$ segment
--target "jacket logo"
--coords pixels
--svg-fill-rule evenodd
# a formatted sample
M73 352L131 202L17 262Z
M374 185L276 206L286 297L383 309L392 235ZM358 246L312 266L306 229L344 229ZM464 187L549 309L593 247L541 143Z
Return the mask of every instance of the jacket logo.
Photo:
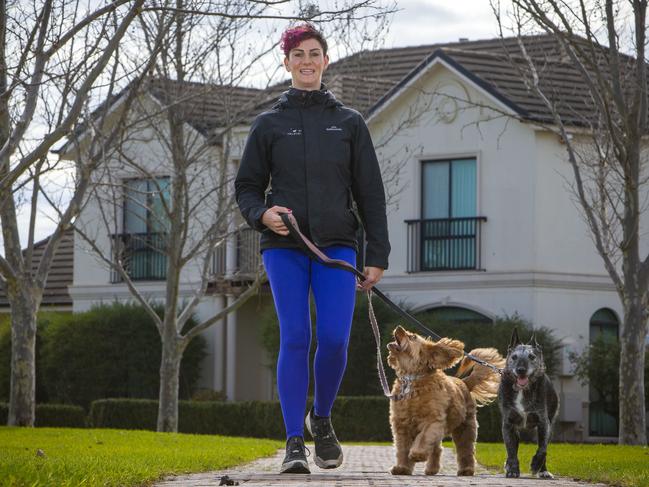
M300 128L297 128L293 129L289 129L286 135L291 136L301 136L302 134L302 129Z
M333 125L324 129L326 130L324 131L342 131L343 129L335 125Z

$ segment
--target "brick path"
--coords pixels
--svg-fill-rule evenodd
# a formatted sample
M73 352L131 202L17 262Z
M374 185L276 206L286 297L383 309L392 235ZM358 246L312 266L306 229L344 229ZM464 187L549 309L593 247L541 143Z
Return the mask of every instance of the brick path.
M330 470L321 470L310 461L311 475L279 475L277 472L285 451L280 451L273 457L262 459L227 470L179 476L165 479L153 487L208 487L218 486L222 477L226 475L231 479L246 487L277 487L281 486L338 487L396 487L415 486L438 487L528 487L532 486L555 487L559 486L574 487L606 487L602 484L588 484L561 478L547 480L525 477L518 479L506 479L503 474L490 474L482 468L475 477L459 477L455 475L456 466L454 452L448 448L444 448L441 472L435 476L424 476L423 471L424 463L418 463L413 476L391 476L387 470L393 465L394 457L392 446L343 446L345 460L341 468ZM313 452L313 445L306 444Z

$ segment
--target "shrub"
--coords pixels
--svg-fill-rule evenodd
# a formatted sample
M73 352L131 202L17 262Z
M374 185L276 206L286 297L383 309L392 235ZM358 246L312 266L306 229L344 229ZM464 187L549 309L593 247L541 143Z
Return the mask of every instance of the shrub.
M37 321L36 348L36 399L37 403L48 403L49 399L41 365L42 363L42 352L43 336L46 328L53 322L66 319L72 315L68 312L40 312ZM10 316L7 315L0 320L0 401L8 402L10 393L11 347L11 327Z
M86 414L83 408L79 406L55 404L37 404L35 410L35 427L55 427L82 428L86 426ZM4 403L0 403L0 424L7 424L8 416L8 404Z
M340 387L339 394L352 396L381 395L382 391L377 373L375 340L369 323L367 299L365 293L358 293L349 343L347 370ZM465 343L466 351L480 347L495 347L504 355L507 350L513 328L517 326L522 339L526 340L532 335L532 325L518 315L499 317L495 323L455 322L436 319L434 312L420 312L414 316L440 336L447 336L459 339ZM381 334L381 354L388 379L391 385L395 375L386 363L387 345L392 339L392 331L397 324L401 324L406 328L421 334L425 334L392 310L378 298L374 296L373 303ZM279 345L279 327L273 305L269 307L262 313L261 324L261 341L272 359L272 368L276 367ZM558 370L560 342L547 327L535 329L537 340L542 347L548 373L551 377ZM315 352L316 341L312 340L311 361ZM313 308L310 315L315 316ZM314 328L311 336L315 336ZM401 304L407 311L408 307Z
M78 404L87 408L93 400L108 397L157 398L159 387L159 371L161 356L161 343L158 331L149 315L140 305L115 303L98 306L87 312L70 315L65 319L53 321L43 331L42 359L40 363L48 398L53 401ZM199 365L205 354L205 339L197 336L188 346L184 353L180 373L180 397L188 398L199 376ZM163 309L157 306L156 311L162 315ZM194 326L196 322L192 321L187 326Z
M617 338L608 338L602 334L597 337L592 343L579 354L573 353L569 357L574 367L575 374L582 385L591 387L591 403L601 407L603 411L614 418L619 418L619 385L620 345ZM645 404L649 406L649 346L646 346L645 353L644 387L645 395Z
M209 402L179 401L179 432L199 434L212 434L283 439L285 434L279 401ZM335 402L332 412L332 421L338 437L343 441L392 441L389 421L389 399L379 396L349 397L341 396ZM158 404L155 400L106 399L92 402L88 426L100 428L143 429L156 430ZM500 441L500 416L496 404L479 410L479 441Z

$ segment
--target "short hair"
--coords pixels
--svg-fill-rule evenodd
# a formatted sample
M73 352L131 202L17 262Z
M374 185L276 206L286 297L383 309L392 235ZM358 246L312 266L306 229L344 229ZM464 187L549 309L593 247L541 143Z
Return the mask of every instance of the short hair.
M326 55L328 47L327 43L322 34L311 23L303 23L287 29L283 33L281 37L280 47L283 51L286 57L288 57L291 50L303 41L307 39L316 39L320 44L323 50L323 54Z

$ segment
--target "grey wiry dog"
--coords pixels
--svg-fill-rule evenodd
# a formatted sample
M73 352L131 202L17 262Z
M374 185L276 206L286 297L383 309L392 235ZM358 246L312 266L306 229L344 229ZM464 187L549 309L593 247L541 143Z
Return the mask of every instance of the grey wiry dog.
M499 404L502 415L502 431L507 453L505 467L506 477L520 477L520 471L518 458L519 430L523 428L537 429L538 439L538 448L531 462L531 472L541 478L553 478L546 466L546 455L551 433L552 424L558 410L559 400L551 381L545 373L542 351L533 336L529 344L520 343L517 330L513 330L499 391Z

